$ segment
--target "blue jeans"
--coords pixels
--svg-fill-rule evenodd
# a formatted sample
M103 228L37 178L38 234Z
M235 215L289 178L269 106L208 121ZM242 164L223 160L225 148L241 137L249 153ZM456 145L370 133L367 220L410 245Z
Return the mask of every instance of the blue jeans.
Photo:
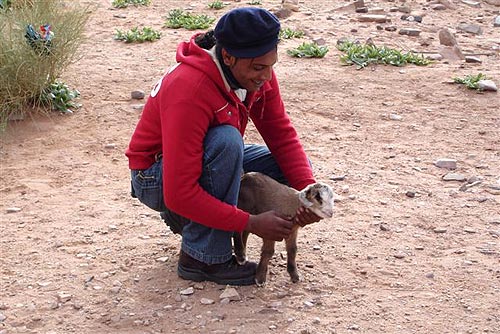
M200 186L209 193L220 200L232 205L237 205L241 173L253 171L260 172L269 176L284 184L288 183L267 147L260 145L244 145L243 140L238 130L231 126L223 125L209 129L204 141L204 149L202 175L199 180ZM232 255L232 232L214 229L184 218L185 224L182 233L182 250L195 259L208 264L216 264L228 261ZM132 170L132 184L133 194L143 203L154 210L177 216L166 207L163 200L162 165L161 159L146 170L140 171Z

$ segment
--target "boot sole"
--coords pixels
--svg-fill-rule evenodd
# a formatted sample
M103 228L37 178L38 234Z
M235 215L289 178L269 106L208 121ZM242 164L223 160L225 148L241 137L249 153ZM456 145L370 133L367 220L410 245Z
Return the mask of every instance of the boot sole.
M210 281L222 285L229 285L242 286L251 285L255 284L255 277L253 276L235 279L230 279L222 278L207 274L203 271L194 269L186 268L180 265L178 265L177 273L180 278L184 279L198 282L205 281Z

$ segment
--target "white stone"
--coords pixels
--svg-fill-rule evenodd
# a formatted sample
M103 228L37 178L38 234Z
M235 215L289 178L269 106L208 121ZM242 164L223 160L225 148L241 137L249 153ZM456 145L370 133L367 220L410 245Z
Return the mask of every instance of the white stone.
M455 159L445 158L441 158L437 160L434 163L435 166L440 168L455 169L457 168L457 162Z

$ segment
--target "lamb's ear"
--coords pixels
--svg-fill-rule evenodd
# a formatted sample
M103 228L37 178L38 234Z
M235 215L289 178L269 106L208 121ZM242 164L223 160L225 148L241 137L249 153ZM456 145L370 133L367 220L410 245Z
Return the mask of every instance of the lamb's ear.
M307 208L311 207L314 204L306 197L308 197L308 193L310 192L311 185L309 185L301 191L299 193L299 199L303 206Z

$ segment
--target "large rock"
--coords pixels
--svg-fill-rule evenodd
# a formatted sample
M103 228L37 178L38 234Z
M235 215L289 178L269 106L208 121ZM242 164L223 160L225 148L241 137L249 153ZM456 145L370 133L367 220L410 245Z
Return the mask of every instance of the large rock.
M464 60L465 58L461 50L458 46L454 45L456 46L441 46L439 49L439 54L445 59L453 61Z
M446 46L456 46L457 44L457 42L454 36L447 28L440 29L438 33L440 44Z
M500 7L500 0L485 0L483 1L491 5Z

